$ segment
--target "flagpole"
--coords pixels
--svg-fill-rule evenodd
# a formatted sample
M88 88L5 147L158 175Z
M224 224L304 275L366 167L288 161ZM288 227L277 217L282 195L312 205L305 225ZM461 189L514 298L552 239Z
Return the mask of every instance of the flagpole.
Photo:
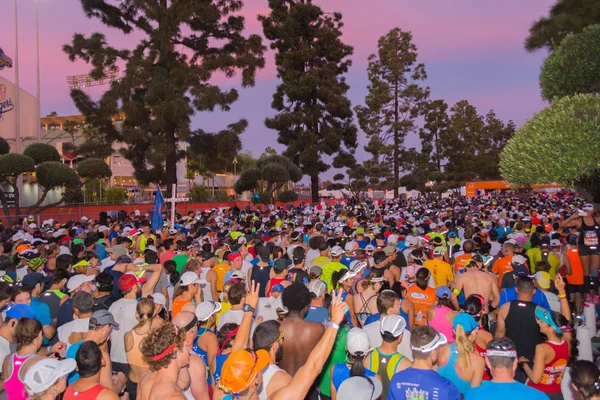
M41 93L40 84L40 66L39 43L39 31L38 4L38 0L34 0L35 8L35 21L36 43L36 90L37 112L36 126L37 140L41 140L41 129L40 125L41 113L41 108L40 91Z

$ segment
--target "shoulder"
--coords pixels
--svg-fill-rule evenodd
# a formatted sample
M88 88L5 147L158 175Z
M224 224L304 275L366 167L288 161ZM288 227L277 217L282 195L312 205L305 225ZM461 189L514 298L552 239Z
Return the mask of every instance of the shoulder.
M120 398L119 397L116 393L109 389L106 388L98 395L97 400L117 400Z

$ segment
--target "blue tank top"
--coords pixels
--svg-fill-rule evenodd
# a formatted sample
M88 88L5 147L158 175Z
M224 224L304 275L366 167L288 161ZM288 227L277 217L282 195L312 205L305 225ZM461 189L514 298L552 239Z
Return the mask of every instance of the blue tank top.
M222 368L229 355L230 354L218 354L220 355L216 355L216 360L215 358L216 363L214 377L215 382L219 382L222 370Z
M447 362L444 366L438 366L438 373L442 376L451 381L464 396L470 388L471 383L461 378L458 373L456 366L456 364L459 354L455 343L452 343L450 347L450 354L449 358Z
M336 364L334 367L333 372L331 376L332 381L337 391L341 385L344 381L350 378L350 367L345 363L343 364ZM365 368L365 377L371 378L377 374Z
M192 351L202 359L208 371L207 376L207 383L211 386L211 376L207 352L202 349L198 344L198 340L200 336L201 336L207 332L213 332L206 328L198 328L197 338L194 342L192 349Z

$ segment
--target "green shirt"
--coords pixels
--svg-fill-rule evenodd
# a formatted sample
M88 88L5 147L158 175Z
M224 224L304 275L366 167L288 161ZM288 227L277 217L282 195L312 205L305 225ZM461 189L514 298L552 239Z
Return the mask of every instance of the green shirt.
M322 371L323 372L320 379L319 387L322 394L327 396L331 396L330 385L330 370L333 365L347 362L346 361L346 340L348 329L344 327L341 327L337 335L331 352Z
M335 272L337 272L343 269L345 270L349 269L347 267L339 262L333 261L326 263L321 266L322 270L321 280L327 284L327 289L330 293L332 289L333 291L332 274Z
M189 256L184 254L178 254L174 256L173 256L172 260L176 263L176 269L179 274L182 274L183 269L185 265L188 261L189 260Z

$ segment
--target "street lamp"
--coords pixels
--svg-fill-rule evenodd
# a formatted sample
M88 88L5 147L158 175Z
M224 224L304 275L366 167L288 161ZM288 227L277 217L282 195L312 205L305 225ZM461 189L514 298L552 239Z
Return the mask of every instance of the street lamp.
M233 161L234 169L234 176L237 176L237 164L238 162L237 157L234 157Z

